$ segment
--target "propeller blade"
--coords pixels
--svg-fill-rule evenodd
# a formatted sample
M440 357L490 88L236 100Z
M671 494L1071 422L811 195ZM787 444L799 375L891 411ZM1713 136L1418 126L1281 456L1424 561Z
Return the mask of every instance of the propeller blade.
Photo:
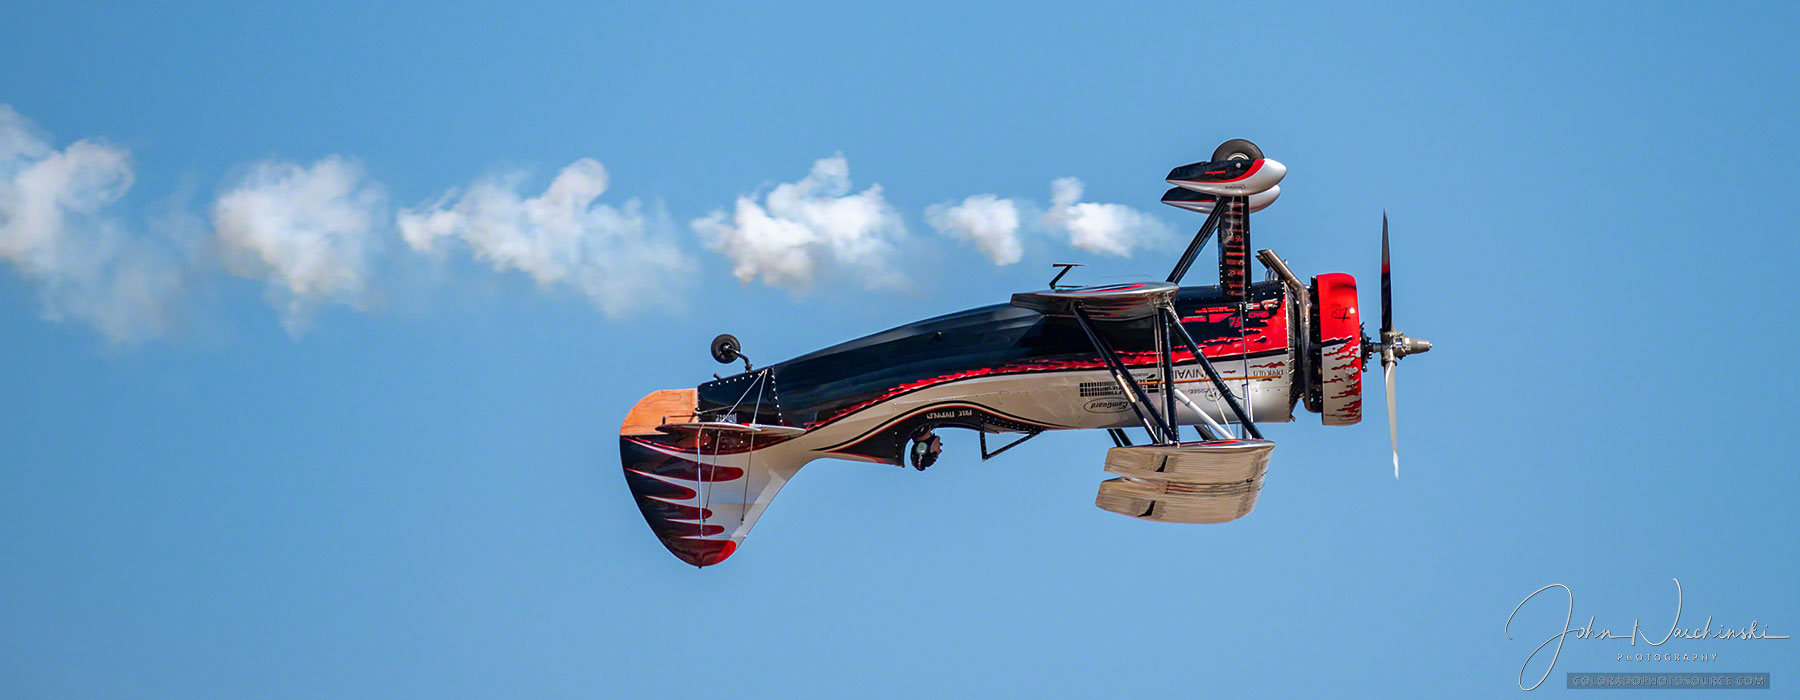
M1388 230L1388 218L1385 209L1383 215L1382 241L1381 280L1381 302L1382 317L1381 332L1386 340L1385 336L1393 330L1391 283Z
M1387 404L1395 479L1399 478L1397 435L1395 362L1391 357L1385 357L1383 362Z

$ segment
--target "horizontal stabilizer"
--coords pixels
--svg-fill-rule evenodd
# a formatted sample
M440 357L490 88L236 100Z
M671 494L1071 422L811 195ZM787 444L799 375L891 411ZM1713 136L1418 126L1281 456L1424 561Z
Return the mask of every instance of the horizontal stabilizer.
M1013 294L1011 302L1013 306L1035 310L1047 315L1071 316L1078 307L1091 318L1098 320L1123 320L1146 317L1155 313L1170 300L1179 289L1177 284L1158 281L1151 281L1072 288L1061 288Z

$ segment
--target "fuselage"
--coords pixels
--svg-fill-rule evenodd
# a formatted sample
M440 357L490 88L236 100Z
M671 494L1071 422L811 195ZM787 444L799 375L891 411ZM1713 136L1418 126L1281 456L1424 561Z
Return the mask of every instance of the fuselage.
M781 487L805 465L820 458L902 465L908 443L938 428L962 428L994 434L1142 426L1126 392L1075 319L1007 304L980 307L912 323L685 390L655 391L632 408L620 430L620 455L627 483L649 526L676 557L700 567L716 563L731 555ZM1317 288L1301 306L1282 283L1251 284L1242 307L1216 287L1182 287L1171 300L1177 317L1255 423L1289 421L1300 400L1331 419L1333 402L1360 395L1355 386L1300 379L1308 372L1359 372L1353 282L1322 312ZM1152 322L1142 318L1092 323L1154 405L1166 406ZM1189 351L1171 357L1179 425L1232 422L1234 416ZM1322 338L1315 333L1321 312L1338 321L1336 334Z
M698 386L699 409L727 420L806 428L806 434L792 439L817 456L900 464L907 440L925 430L949 427L998 432L1134 427L1140 424L1125 395L1075 320L1003 304L975 308L894 328L750 372ZM1218 287L1182 287L1173 303L1183 326L1213 363L1256 422L1287 422L1299 397L1294 380L1298 328L1289 317L1290 300L1282 284L1271 282L1253 285L1241 325L1236 304L1227 302ZM1149 319L1096 323L1155 400L1162 390ZM1174 352L1175 386L1214 421L1228 422L1232 415L1189 352ZM1196 424L1203 418L1185 402L1177 405L1177 423Z
M620 454L625 480L651 528L676 557L701 567L730 557L779 489L806 464L823 458L926 467L937 457L937 428L1034 435L1047 430L1145 428L1149 443L1108 450L1105 465L1120 477L1103 483L1095 505L1136 518L1174 522L1220 522L1243 516L1253 504L1272 443L1249 425L1234 439L1221 424L1286 422L1301 402L1327 425L1349 425L1361 420L1363 365L1377 348L1387 360L1430 347L1385 329L1379 343L1364 338L1353 277L1325 272L1304 283L1270 250L1255 253L1277 281L1254 283L1248 215L1273 201L1286 168L1246 140L1222 143L1210 160L1172 169L1164 202L1208 216L1165 282L1153 281L1048 289L1014 294L1011 303L980 307L912 323L688 389L654 391L632 407L621 426ZM1175 287L1212 236L1217 235L1220 286ZM721 335L712 346L721 363L739 357L736 338ZM1187 442L1178 427L1206 423L1203 440ZM1386 238L1384 222L1383 307L1386 319Z

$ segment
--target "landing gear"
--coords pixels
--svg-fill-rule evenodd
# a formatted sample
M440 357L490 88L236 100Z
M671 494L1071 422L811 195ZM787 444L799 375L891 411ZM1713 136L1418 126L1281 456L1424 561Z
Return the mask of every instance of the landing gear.
M1221 144L1213 153L1212 161L1239 160L1256 160L1264 158L1262 151L1253 143L1245 139L1231 139Z
M924 471L936 462L942 450L941 439L928 429L913 436L909 451L909 461L914 468L920 471Z

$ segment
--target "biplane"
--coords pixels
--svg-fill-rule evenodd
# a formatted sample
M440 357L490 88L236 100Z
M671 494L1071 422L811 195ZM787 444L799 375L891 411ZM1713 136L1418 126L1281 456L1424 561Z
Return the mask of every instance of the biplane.
M927 469L941 454L940 429L974 430L983 461L1050 430L1106 430L1112 440L1095 503L1102 509L1147 521L1214 524L1244 517L1255 506L1274 446L1257 426L1294 420L1297 405L1320 415L1324 425L1350 425L1361 421L1364 363L1377 354L1383 366L1396 479L1398 466L1394 371L1397 360L1432 347L1393 329L1386 213L1382 228L1381 328L1375 339L1364 336L1354 277L1341 273L1319 274L1304 282L1270 249L1251 252L1250 215L1275 202L1286 168L1245 139L1225 141L1208 160L1172 169L1163 202L1207 217L1165 280L1086 286L1061 284L1075 264L1062 264L1045 289L1014 294L1010 300L911 323L774 364L754 367L736 338L721 334L710 346L718 363L742 363L743 371L687 388L651 392L631 409L620 428L620 451L625 481L649 526L673 555L694 566L712 566L732 555L779 490L809 461L830 458ZM1183 287L1180 283L1200 251L1217 236L1219 284ZM1267 269L1266 280L1254 281L1253 259ZM1003 434L1011 441L990 449L989 437Z

